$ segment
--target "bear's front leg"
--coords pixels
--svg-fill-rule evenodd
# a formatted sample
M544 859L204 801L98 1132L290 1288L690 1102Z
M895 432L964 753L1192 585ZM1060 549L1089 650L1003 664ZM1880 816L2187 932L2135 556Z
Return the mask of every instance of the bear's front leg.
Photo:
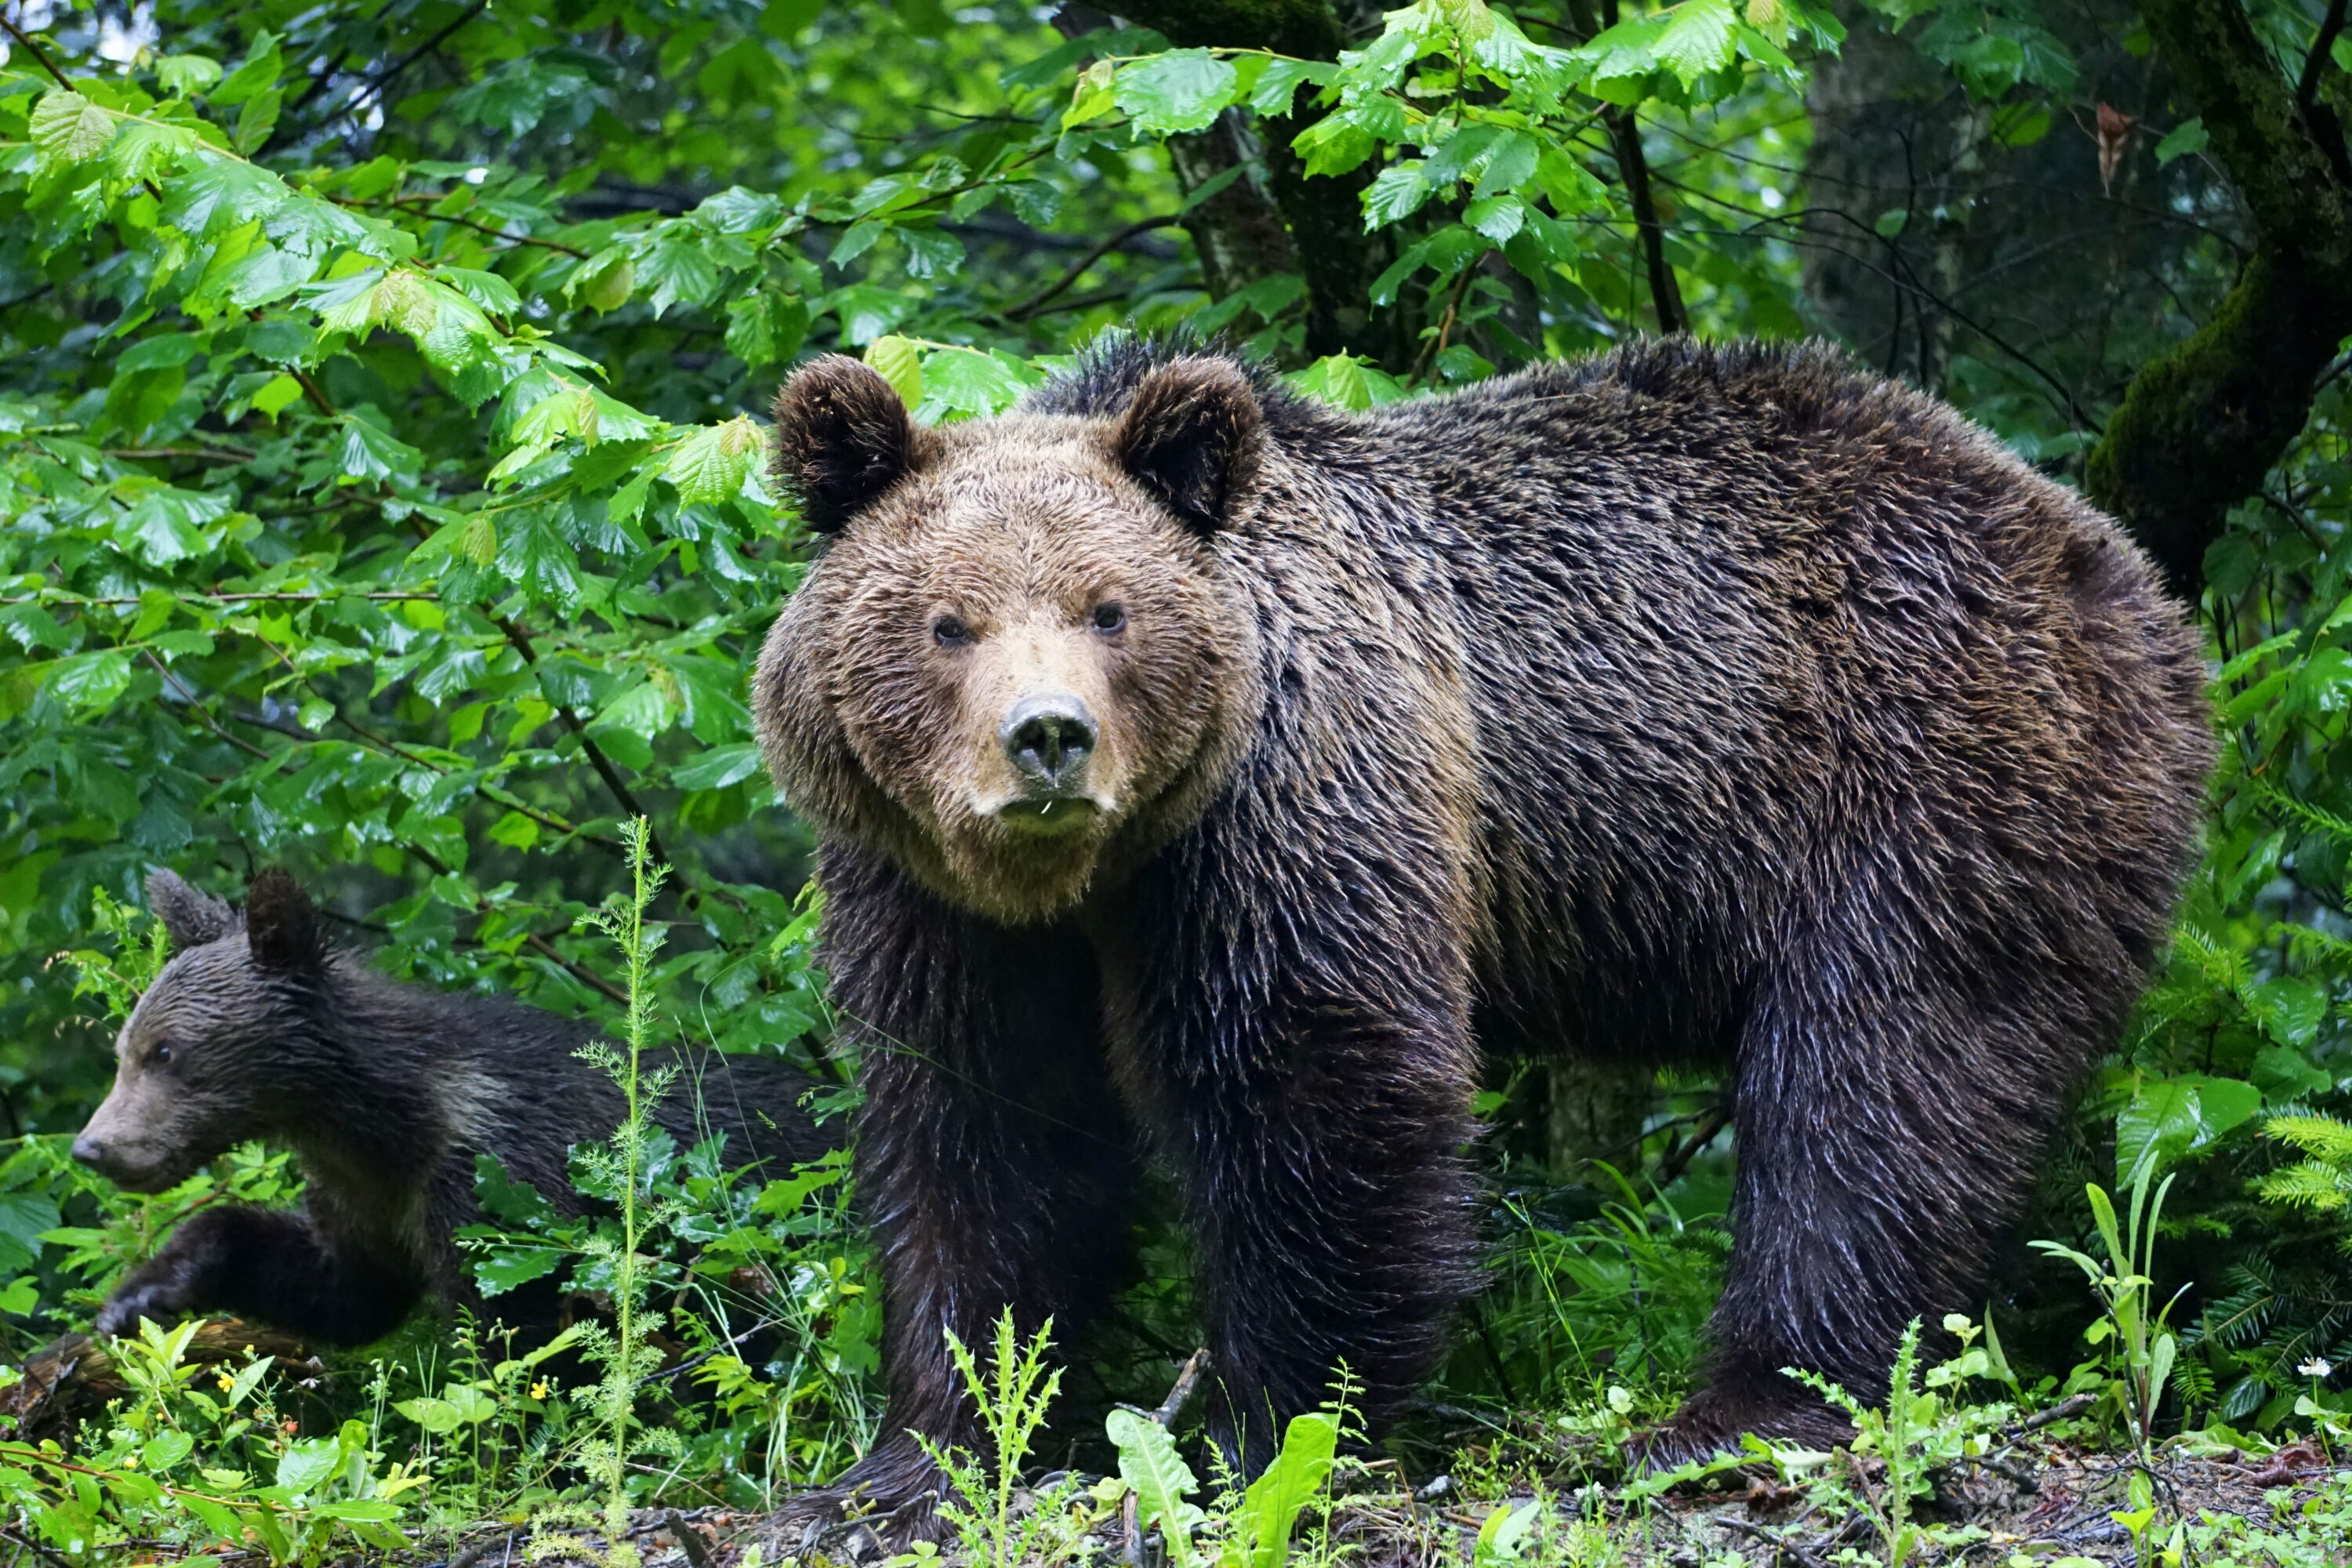
M1472 1133L1469 1078L1433 1063L1431 1043L1412 1026L1332 1016L1318 1040L1292 1037L1303 1059L1295 1068L1265 1077L1199 1085L1187 1098L1194 1162L1191 1182L1205 1313L1220 1392L1208 1409L1212 1436L1252 1477L1274 1456L1290 1418L1327 1402L1344 1367L1357 1415L1376 1426L1435 1368L1456 1308L1470 1294L1475 1276L1471 1181L1464 1149Z
M1078 936L1055 928L1011 930L948 909L882 864L842 848L825 857L826 955L835 1005L857 1040L866 1098L854 1141L858 1195L881 1250L887 1409L876 1447L802 1511L845 1503L898 1516L888 1533L898 1541L929 1526L920 1516L942 1479L924 1443L986 1454L987 1443L946 1339L950 1331L984 1363L999 1316L1009 1308L1024 1338L1053 1318L1057 1346L1067 1348L1087 1318L1103 1307L1129 1264L1128 1202L1139 1174L1132 1131L1106 1074L1094 961Z
M158 1254L127 1274L100 1310L95 1327L101 1336L132 1332L142 1317L165 1324L194 1313L225 1313L263 1321L308 1341L340 1345L364 1343L391 1331L416 1300L422 1283L396 1268L343 1256L327 1247L304 1214L233 1205L202 1211L180 1226Z

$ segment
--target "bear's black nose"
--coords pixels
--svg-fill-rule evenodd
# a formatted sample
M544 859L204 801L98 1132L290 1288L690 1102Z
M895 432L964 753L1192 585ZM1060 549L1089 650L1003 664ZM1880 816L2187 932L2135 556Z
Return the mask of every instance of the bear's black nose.
M102 1167L105 1158L105 1148L103 1144L85 1132L75 1140L71 1149L72 1157L80 1163L94 1167Z
M1066 694L1025 699L1013 709L1001 731L1001 740L1015 769L1036 784L1057 793L1074 788L1082 777L1097 740L1097 729L1087 706L1076 697Z

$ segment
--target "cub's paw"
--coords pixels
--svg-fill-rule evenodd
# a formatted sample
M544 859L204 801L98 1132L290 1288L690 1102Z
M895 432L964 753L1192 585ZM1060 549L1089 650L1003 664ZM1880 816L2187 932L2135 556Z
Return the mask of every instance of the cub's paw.
M169 1279L130 1284L118 1290L102 1307L96 1319L93 1331L100 1339L136 1334L141 1319L152 1320L161 1325L169 1325L186 1316L191 1308L183 1292Z
M1831 1407L1813 1400L1747 1400L1704 1391L1695 1395L1666 1423L1633 1437L1630 1447L1637 1469L1657 1474L1692 1463L1704 1463L1722 1456L1743 1453L1742 1436L1749 1434L1776 1444L1825 1450L1853 1441L1853 1428Z
M917 1445L884 1443L831 1486L801 1492L787 1500L765 1526L763 1548L771 1555L827 1555L862 1561L905 1552L915 1542L941 1540L946 1529L937 1506L945 1486L943 1479Z

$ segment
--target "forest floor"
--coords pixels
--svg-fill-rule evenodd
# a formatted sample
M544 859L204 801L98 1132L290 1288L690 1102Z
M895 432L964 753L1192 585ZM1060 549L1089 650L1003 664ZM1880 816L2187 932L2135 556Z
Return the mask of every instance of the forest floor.
M2158 1563L2352 1564L2352 1470L2298 1443L2267 1456L2162 1454L2144 1470L2135 1456L2087 1453L2059 1444L1938 1479L1934 1495L1915 1504L1904 1561L2082 1568ZM1449 1496L1451 1484L1381 1488L1392 1465L1353 1466L1321 1529L1311 1528L1291 1562L1363 1568L1436 1568L1443 1564L1551 1568L1814 1568L1891 1562L1885 1518L1851 1500L1874 1479L1862 1472L1825 1509L1806 1488L1782 1486L1762 1471L1732 1470L1657 1498L1628 1503L1598 1484L1571 1493L1529 1489L1475 1502ZM814 1568L856 1563L873 1568L890 1558L873 1533L852 1523L799 1530L781 1540L770 1516L709 1511L645 1515L640 1529L648 1568L737 1568L789 1558ZM1161 1542L1114 1519L1077 1542L1066 1561L1167 1568ZM460 1552L448 1568L499 1568L497 1534ZM2134 1475L2145 1474L2157 1510L2135 1537ZM1499 1512L1526 1521L1499 1542L1490 1525ZM950 1543L931 1562L952 1568L970 1560Z

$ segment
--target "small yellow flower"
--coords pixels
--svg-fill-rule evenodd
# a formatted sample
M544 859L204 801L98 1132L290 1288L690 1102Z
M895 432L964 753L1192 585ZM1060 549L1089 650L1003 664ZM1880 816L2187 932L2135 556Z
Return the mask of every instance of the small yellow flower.
M530 1397L536 1400L545 1400L551 1392L549 1384L544 1380L539 1380L532 1384L530 1391Z
M221 1391L227 1392L233 1390L235 1384L235 1379L230 1373L223 1373L216 1375L216 1383Z

